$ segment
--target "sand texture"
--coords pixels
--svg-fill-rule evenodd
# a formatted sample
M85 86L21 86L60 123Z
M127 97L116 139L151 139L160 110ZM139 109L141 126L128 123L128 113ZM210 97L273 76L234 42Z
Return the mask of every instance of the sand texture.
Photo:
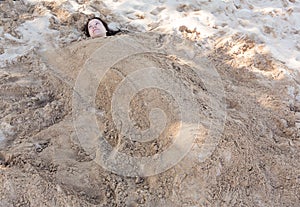
M0 207L42 206L57 207L110 206L180 207L205 206L279 206L298 207L300 202L300 101L299 72L273 56L257 38L239 32L225 36L215 35L203 38L198 32L185 27L179 27L180 36L160 31L126 32L112 37L91 39L84 37L80 32L81 26L89 16L76 12L70 16L66 15L67 10L58 3L49 2L26 4L22 1L0 1L2 31L0 50L1 59L0 72ZM41 39L27 41L24 33L17 29L22 23L41 18L34 16L43 12L46 8L56 15L61 22L50 21L42 43ZM110 14L112 19L121 17L112 14L108 6L95 2L94 7L100 8L103 15ZM164 11L164 6L151 10L154 16ZM195 8L182 5L176 9L185 12ZM88 5L87 1L75 1L81 5ZM142 18L135 14L131 18ZM281 1L290 4L294 1ZM130 26L138 31L139 27Z

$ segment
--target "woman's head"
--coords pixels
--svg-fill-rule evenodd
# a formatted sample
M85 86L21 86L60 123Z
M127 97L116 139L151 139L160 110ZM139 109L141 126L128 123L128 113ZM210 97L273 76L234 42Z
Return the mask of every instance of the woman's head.
M90 19L89 19L85 26L85 34L89 37L95 38L96 37L101 37L110 36L115 34L119 32L120 31L113 31L109 29L107 24L101 19L99 17L95 17Z

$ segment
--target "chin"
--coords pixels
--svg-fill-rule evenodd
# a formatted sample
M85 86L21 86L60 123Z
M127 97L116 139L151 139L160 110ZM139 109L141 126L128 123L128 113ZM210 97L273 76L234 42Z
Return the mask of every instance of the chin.
M96 34L92 36L94 37L92 38L101 37L105 37L107 35L103 34Z

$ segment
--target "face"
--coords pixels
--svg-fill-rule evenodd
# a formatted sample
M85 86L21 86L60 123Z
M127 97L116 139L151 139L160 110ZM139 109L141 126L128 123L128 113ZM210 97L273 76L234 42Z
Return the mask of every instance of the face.
M89 33L92 38L99 37L104 37L106 36L106 32L107 32L104 26L100 20L96 19L91 19L93 20L89 21L88 25L88 29Z

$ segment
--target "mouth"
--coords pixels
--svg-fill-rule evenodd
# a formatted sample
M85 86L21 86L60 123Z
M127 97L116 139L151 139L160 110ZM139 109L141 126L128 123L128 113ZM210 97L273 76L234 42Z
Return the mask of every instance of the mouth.
M99 29L93 29L93 33L96 33L94 32L99 31Z

